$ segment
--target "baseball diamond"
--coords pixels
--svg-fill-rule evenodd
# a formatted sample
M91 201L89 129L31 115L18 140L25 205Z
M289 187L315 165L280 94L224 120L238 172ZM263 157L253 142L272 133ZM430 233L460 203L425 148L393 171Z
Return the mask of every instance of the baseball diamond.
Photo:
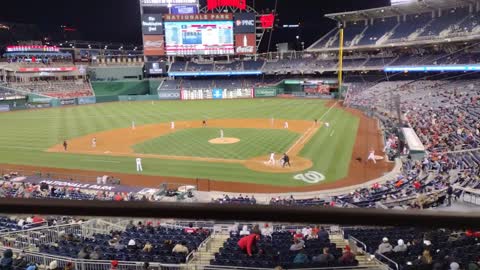
M360 164L355 161L356 157L365 155L367 148L375 148L379 153L382 148L382 140L375 121L354 110L342 108L335 103L321 100L267 99L243 100L186 101L138 102L126 102L8 113L0 115L0 123L13 127L1 133L0 150L10 155L1 155L0 162L9 164L59 168L73 170L91 170L92 166L99 171L121 176L123 183L151 186L157 184L144 176L160 176L164 179L189 182L193 179L208 179L216 183L234 183L225 190L254 190L256 185L267 187L291 190L308 190L353 184L380 176L393 166L385 161L376 166ZM297 173L313 171L325 176L322 180L315 183L298 180ZM210 144L209 140L218 138L220 129L224 130L226 137L234 137L240 141L233 144ZM143 171L140 176L136 174L134 163L135 157L143 157ZM292 166L283 168L279 162L284 152L290 155ZM270 152L275 152L276 166L266 165ZM63 150L62 143L65 139L68 143L68 151ZM38 136L26 136L26 129ZM96 147L91 146L92 138L96 138ZM283 128L285 122L289 122L288 129ZM202 128L204 119L209 126ZM174 120L176 129L170 128ZM329 122L328 128L321 123ZM132 129L132 120L137 127Z

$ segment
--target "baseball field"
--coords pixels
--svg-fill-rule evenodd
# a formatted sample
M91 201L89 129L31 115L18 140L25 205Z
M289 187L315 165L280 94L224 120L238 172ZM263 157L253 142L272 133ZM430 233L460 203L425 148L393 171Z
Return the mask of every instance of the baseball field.
M375 121L354 110L346 109L331 101L286 99L250 99L248 100L124 102L4 113L0 114L0 165L5 168L26 168L32 170L46 170L76 174L101 175L106 173L120 177L124 184L154 186L162 182L194 183L195 179L209 179L209 189L239 191L297 191L338 187L353 184L380 176L392 166L383 161L375 165L356 160L357 156L365 159L369 149L373 148L380 154L382 147L382 138ZM284 168L278 164L283 152L290 156L292 166ZM136 172L136 157L142 157L143 172ZM270 152L275 152L276 165L267 164ZM65 139L68 143L68 150L64 150L62 144ZM97 142L94 148L90 142L94 137ZM220 129L224 134L224 138L220 139ZM202 123L203 119L208 123L205 127Z

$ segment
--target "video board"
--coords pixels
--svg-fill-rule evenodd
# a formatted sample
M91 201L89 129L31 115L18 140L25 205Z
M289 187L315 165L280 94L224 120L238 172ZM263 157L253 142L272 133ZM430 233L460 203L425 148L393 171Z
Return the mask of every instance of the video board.
M234 54L235 48L234 50L233 20L218 21L202 20L197 21L166 21L164 25L165 27L166 51L166 55L217 55Z

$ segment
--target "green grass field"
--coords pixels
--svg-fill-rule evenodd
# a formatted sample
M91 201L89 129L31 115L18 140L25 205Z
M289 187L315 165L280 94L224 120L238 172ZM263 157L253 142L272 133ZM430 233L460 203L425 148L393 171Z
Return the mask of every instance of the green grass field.
M283 130L261 130L236 128L224 129L224 137L230 137L241 138L240 142L233 144L222 145L216 144L211 144L207 141L219 137L219 128L194 128L179 131L156 138L134 146L135 153L156 154L180 156L190 156L229 159L236 159L243 160L268 154L270 152L283 153L301 135L296 133Z
M112 103L31 111L22 111L0 114L0 164L18 164L76 169L97 170L126 173L135 173L134 159L127 157L96 156L60 153L48 153L44 150L67 139L105 130L129 127L134 119L137 125L163 122L188 120L242 118L277 118L305 120L312 120L316 118L333 123L330 129L321 128L301 152L301 156L312 160L315 166L308 170L318 171L326 176L326 183L346 176L359 122L357 118L340 109L329 109L322 100L251 99L247 100L195 101L136 102ZM291 186L308 185L292 177L296 174L274 174L254 172L239 164L210 163L206 162L151 159L143 159L144 174L153 175L185 177ZM136 146L135 150L141 152L152 151L163 154L183 153L199 157L209 142L193 143L198 138L208 138L210 130L201 131L189 130L171 137L158 138ZM259 130L244 129L241 136L234 136L246 142L263 136L265 144L273 144L282 149L288 148L298 134L282 131L277 133L270 130L264 134ZM215 150L215 155L224 155L231 158L243 158L263 152L256 149L247 151L242 148L221 150L222 146ZM176 149L169 144L173 140L177 140L182 135L182 148Z

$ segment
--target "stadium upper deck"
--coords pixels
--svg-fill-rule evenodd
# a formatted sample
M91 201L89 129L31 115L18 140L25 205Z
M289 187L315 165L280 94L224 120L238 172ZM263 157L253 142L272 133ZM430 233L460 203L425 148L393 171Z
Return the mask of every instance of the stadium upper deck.
M347 49L360 49L379 48L418 45L449 42L478 40L480 36L479 14L479 1L475 0L470 1L464 0L457 1L447 0L427 0L423 1L412 1L408 3L387 7L341 13L327 14L326 17L337 21L344 26L344 44ZM308 48L307 51L322 51L337 50L339 42L339 29L333 29Z

